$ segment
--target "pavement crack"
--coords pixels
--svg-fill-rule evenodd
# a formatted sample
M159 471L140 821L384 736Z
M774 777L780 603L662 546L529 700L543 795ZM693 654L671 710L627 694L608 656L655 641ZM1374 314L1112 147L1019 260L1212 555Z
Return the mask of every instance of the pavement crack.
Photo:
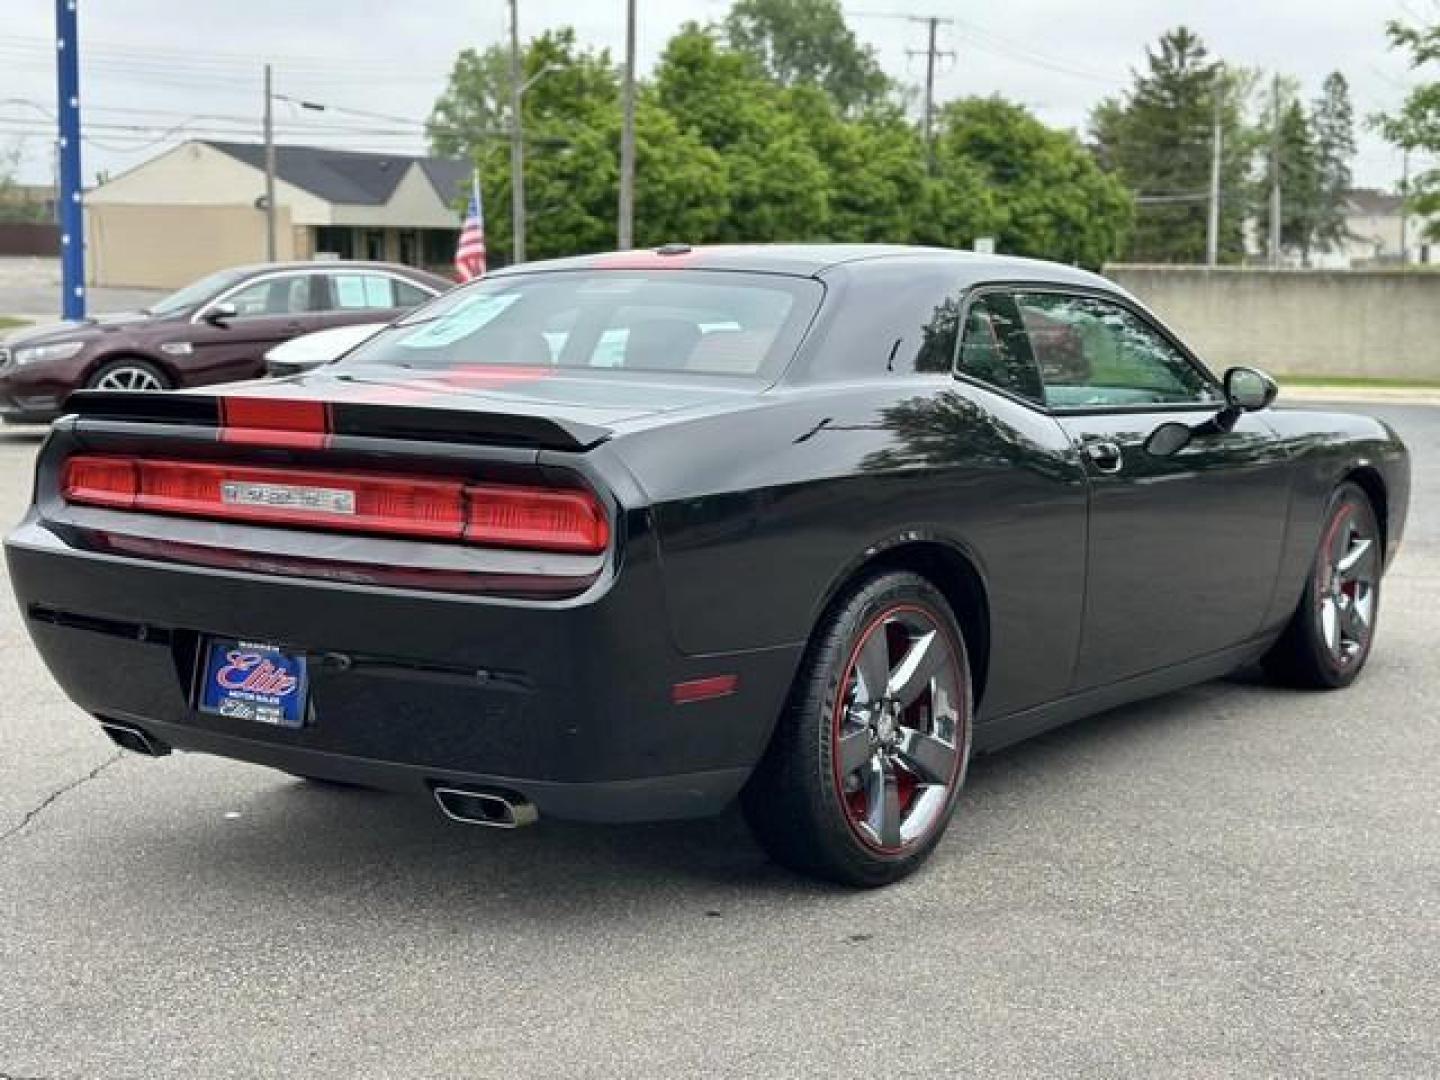
M20 821L0 834L0 843L6 842L20 833L39 817L53 804L67 794L94 779L122 758L124 751L117 751L109 757L80 777L66 783L49 793L41 802L24 814ZM4 1072L0 1069L0 1080L22 1080Z

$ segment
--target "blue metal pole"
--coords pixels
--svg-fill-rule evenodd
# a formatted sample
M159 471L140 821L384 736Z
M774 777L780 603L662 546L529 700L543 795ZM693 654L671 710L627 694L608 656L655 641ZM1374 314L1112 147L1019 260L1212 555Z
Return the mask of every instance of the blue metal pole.
M62 272L62 318L69 320L79 320L85 317L85 271L81 160L77 0L56 0L56 29L59 142L60 164L60 216Z

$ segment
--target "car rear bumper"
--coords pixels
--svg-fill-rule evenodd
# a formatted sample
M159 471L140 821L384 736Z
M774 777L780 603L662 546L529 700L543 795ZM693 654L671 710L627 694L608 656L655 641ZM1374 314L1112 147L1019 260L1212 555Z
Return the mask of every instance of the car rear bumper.
M504 788L527 797L543 814L587 820L628 821L705 815L720 810L738 790L763 751L798 660L798 646L696 658L681 654L672 643L655 565L638 553L619 578L574 601L534 602L395 589L178 565L73 548L32 517L5 544L11 579L33 640L54 676L74 702L96 717L130 724L171 747L218 754L309 775L419 792L440 784ZM270 643L306 656L310 670L311 721L297 730L199 713L194 707L198 665L209 636ZM729 696L676 704L675 684L733 674L739 681Z

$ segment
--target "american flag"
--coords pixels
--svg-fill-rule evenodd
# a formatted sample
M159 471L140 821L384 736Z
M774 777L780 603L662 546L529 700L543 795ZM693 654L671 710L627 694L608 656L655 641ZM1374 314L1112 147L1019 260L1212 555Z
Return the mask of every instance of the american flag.
M478 171L473 179L473 189L467 212L458 241L454 263L457 279L462 284L484 275L486 271L486 250L484 230L483 207Z

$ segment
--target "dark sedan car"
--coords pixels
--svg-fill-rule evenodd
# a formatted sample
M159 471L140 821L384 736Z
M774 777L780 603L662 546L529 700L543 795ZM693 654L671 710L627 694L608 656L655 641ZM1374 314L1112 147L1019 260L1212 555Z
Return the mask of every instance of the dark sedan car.
M327 327L387 321L447 290L454 283L424 271L398 265L367 262L270 263L226 270L207 276L143 311L21 331L0 342L0 417L9 422L44 422L60 414L69 393L76 389L149 390L199 386L256 377L264 371L264 354L277 343Z
M900 878L928 856L950 821L970 756L1120 703L1222 675L1257 658L1285 682L1334 689L1354 680L1372 648L1383 571L1400 542L1409 493L1408 453L1391 430L1367 417L1272 409L1275 383L1247 367L1217 377L1135 300L1104 279L1059 265L920 249L860 247L685 248L588 257L503 271L434 301L324 369L290 378L180 394L79 393L41 452L34 506L6 544L11 578L36 645L59 683L120 745L145 753L206 751L321 779L426 793L458 821L513 827L541 816L621 822L712 814L738 796L765 848L789 866L869 886Z

